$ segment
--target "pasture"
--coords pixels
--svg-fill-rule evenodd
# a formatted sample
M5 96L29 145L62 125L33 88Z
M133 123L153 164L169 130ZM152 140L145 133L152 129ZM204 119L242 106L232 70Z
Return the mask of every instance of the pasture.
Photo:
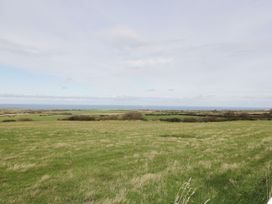
M94 121L70 121L56 120L66 115L64 114L46 115L24 114L12 117L30 117L34 121L0 122L0 203L150 203L174 203L180 188L184 188L184 184L190 180L189 188L193 193L188 203L231 204L235 203L244 204L261 204L267 201L272 188L268 184L271 180L272 136L272 121L265 120L247 121L177 123L159 121L150 116L151 120L141 121L112 120ZM119 114L123 111L107 112L107 114ZM90 111L85 114L97 114L99 113ZM4 115L1 120L7 119Z

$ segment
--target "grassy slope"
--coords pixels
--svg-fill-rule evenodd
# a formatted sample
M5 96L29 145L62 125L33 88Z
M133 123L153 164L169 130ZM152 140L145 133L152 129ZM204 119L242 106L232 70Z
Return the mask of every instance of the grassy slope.
M53 121L35 121L31 122L0 123L0 203L32 203L65 202L82 203L173 203L178 188L191 177L193 187L197 188L196 193L192 198L191 203L204 203L207 199L211 199L209 203L218 204L236 203L247 204L265 203L266 196L265 177L265 167L271 161L272 149L272 122L266 121L252 121L208 123L171 123L155 121L110 121L88 122Z

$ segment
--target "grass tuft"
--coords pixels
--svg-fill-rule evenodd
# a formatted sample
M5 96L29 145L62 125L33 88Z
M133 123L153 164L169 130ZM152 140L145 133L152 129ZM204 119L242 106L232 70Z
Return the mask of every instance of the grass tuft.
M175 204L188 204L192 196L195 194L196 190L196 189L191 187L191 177L187 182L183 183L179 190L178 191L177 195L176 193L176 197L174 203Z

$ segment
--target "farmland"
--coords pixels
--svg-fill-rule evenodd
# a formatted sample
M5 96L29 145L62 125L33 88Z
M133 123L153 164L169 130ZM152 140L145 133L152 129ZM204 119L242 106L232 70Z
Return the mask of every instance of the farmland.
M180 188L188 181L192 194L188 203L232 204L236 203L247 204L266 203L272 187L266 184L271 181L272 129L272 121L260 119L252 120L239 120L215 122L174 122L160 121L160 119L173 117L186 118L188 114L148 111L143 111L144 120L111 120L77 121L62 120L72 115L122 115L126 111L54 111L28 112L13 110L8 112L2 111L0 118L0 126L0 203L174 203L175 199ZM202 112L189 116L199 118ZM18 120L26 117L31 120ZM254 112L254 114L263 114L263 112Z

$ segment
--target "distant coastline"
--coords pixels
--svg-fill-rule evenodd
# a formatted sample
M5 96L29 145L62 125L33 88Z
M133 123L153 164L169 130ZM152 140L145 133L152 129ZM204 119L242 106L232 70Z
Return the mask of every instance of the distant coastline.
M52 109L69 109L86 110L90 109L101 110L137 110L141 109L141 110L145 109L156 110L263 110L270 109L267 107L231 107L217 106L219 107L211 106L166 106L144 105L92 105L64 104L0 104L0 109L35 109L35 110L39 109L43 109L47 110Z

